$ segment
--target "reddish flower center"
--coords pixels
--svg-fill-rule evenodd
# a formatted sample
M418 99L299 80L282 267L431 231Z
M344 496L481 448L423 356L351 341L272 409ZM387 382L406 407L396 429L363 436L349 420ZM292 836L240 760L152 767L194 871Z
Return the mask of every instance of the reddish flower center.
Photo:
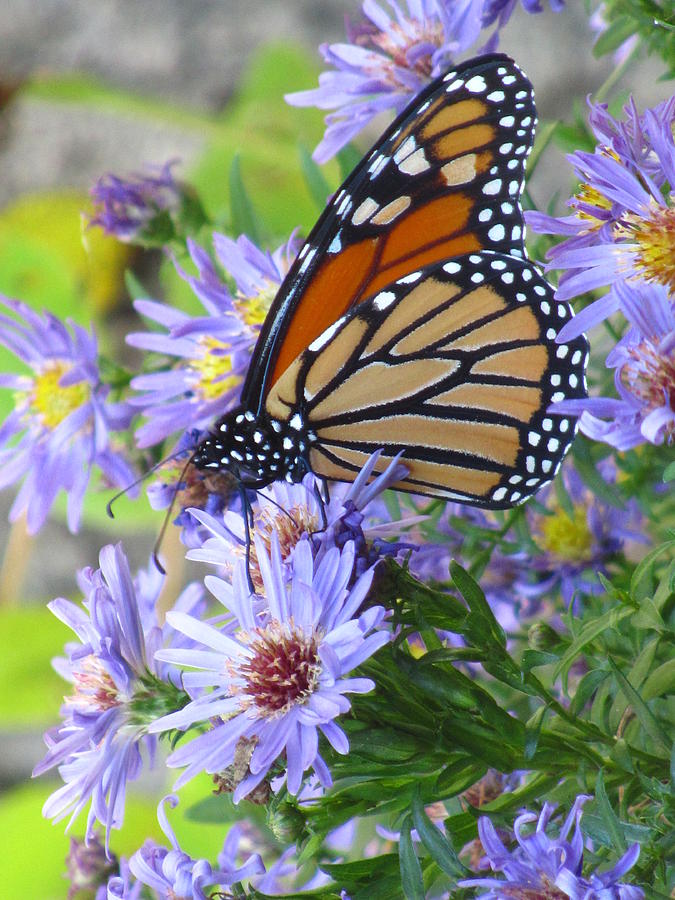
M424 78L430 79L433 67L431 53L427 52L411 55L410 51L419 45L430 45L434 48L440 48L444 42L444 30L441 21L428 17L424 22L413 19L407 19L404 27L396 22L391 22L386 31L379 31L369 24L363 24L354 36L354 42L359 45L380 51L387 55L391 61L387 68L392 70L396 67L412 70ZM399 86L398 79L393 71L383 72L379 66L376 74Z
M623 385L649 410L658 409L666 404L675 411L675 359L673 355L664 356L650 341L646 340L628 350L630 359L621 366L620 375ZM666 433L672 437L674 426L669 426Z
M66 698L66 702L71 704L83 713L101 712L119 705L122 703L117 687L100 659L92 654L80 661L80 668L73 673L74 694Z
M321 635L314 631L308 633L292 623L282 623L275 620L251 633L247 641L251 656L238 665L236 674L245 682L241 689L243 708L255 707L257 714L267 718L277 718L288 712L292 707L305 704L317 687L322 667L318 652Z

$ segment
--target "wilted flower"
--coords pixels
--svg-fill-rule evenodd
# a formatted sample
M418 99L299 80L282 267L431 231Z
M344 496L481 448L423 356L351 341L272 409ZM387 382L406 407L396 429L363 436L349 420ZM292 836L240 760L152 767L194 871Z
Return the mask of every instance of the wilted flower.
M313 154L317 162L326 162L359 133L375 116L384 111L400 112L419 91L451 65L452 61L475 41L482 27L483 0L405 0L389 0L390 13L373 0L365 0L362 7L364 20L348 29L348 43L324 44L319 47L323 60L334 68L321 74L318 88L286 95L286 102L296 106L313 106L336 110L326 116L326 134Z
M579 423L580 430L594 440L604 441L620 450L629 449L647 441L654 444L672 443L675 431L675 314L666 289L660 286L618 284L615 289L623 311L632 327L607 356L607 367L615 369L615 385L620 398L597 397L561 402L555 408L580 416Z
M54 614L75 632L80 642L67 645L68 658L53 661L58 673L73 683L73 694L65 699L61 712L65 722L45 735L48 753L32 774L39 775L57 765L65 784L44 803L43 814L58 820L70 814L72 821L91 799L91 805L87 818L87 837L92 838L96 819L107 829L121 827L124 813L126 783L139 777L143 766L143 752L153 761L157 738L148 733L147 725L159 708L174 709L182 696L176 671L154 659L154 651L170 640L184 646L184 637L157 623L156 603L163 580L153 567L133 581L122 545L106 546L100 552L100 570L83 569L78 582L85 596L84 608L60 597L48 605ZM202 587L192 584L180 595L175 608L186 614L202 610Z
M226 886L264 872L265 868L259 855L253 853L242 866L237 867L235 860L238 843L237 833L228 834L215 868L205 859L194 859L182 850L168 821L165 808L167 803L173 808L178 804L178 797L172 794L162 799L158 807L158 820L172 847L170 850L149 840L130 858L129 867L139 882L152 888L162 900L207 900L216 895L211 891L205 894L204 887Z
M183 189L173 176L172 169L177 163L173 159L162 166L149 167L147 172L133 174L123 179L111 173L102 176L91 191L91 196L97 208L89 222L89 226L99 226L107 233L124 242L151 240L162 243L174 237L170 214L178 210L183 198Z
M235 803L247 795L263 780L279 756L285 752L286 780L289 793L298 794L304 772L311 766L324 786L331 783L330 773L318 750L318 735L320 731L338 753L348 753L348 738L334 720L351 707L344 693L370 691L375 686L370 679L349 677L349 673L389 640L387 632L375 630L382 624L386 611L378 605L358 614L372 581L372 570L366 571L349 590L355 555L353 543L328 550L319 562L315 562L309 540L303 540L295 547L291 576L288 582L276 533L271 534L270 557L259 539L256 548L264 589L264 598L254 604L248 589L244 560L237 565L232 585L212 575L204 583L233 616L224 630L177 612L166 615L171 625L209 649L196 651L160 650L158 657L170 663L202 670L183 674L183 682L188 692L199 691L195 699L181 710L155 721L151 730L185 729L196 722L212 721L213 728L174 751L168 759L169 766L188 767L176 782L179 786L201 771L218 774L234 764L238 749L248 747L248 771L233 790Z
M575 801L557 837L551 837L546 834L546 829L556 807L546 801L540 815L528 812L519 815L513 823L517 846L508 851L488 817L480 817L478 823L479 835L492 870L503 872L507 879L485 877L468 879L457 883L462 887L486 888L488 892L477 894L483 900L504 900L508 897L545 897L551 900L570 898L604 898L616 900L642 900L644 893L640 888L620 883L618 879L632 868L639 856L639 844L633 844L613 868L605 873L592 873L588 878L582 875L584 845L580 825L583 804L591 797L581 794ZM536 830L526 835L524 826L536 821ZM573 824L574 832L568 841Z
M237 293L233 296L221 278L208 254L192 241L188 241L188 248L199 273L198 277L181 272L206 310L207 316L192 317L174 308L149 300L137 300L134 305L140 314L166 328L167 334L139 332L128 335L127 342L135 347L177 358L175 365L170 369L137 376L131 383L133 388L144 393L130 402L140 408L148 420L136 433L138 445L146 448L181 430L207 428L237 402L261 324L283 278L295 255L297 244L293 236L273 254L260 250L245 235L234 241L216 233L214 244L219 263L236 281Z
M528 224L537 232L566 235L566 239L549 251L547 269L564 269L556 295L561 301L603 286L639 279L675 290L675 144L672 127L675 114L674 98L639 116L632 102L626 107L627 123L620 123L613 119L602 106L592 106L590 122L600 142L594 153L578 151L568 156L583 187L567 204L575 210L574 215L556 218L537 212L526 213ZM561 329L557 340L567 341L587 330L620 308L620 295L614 290L590 304Z
M106 897L108 880L112 877L119 877L120 865L114 854L108 856L104 847L99 838L98 834L94 834L88 842L71 836L68 855L66 861L69 884L68 895L68 900L74 900L85 891L92 893L96 891L96 900L102 900Z
M110 485L123 486L133 481L133 471L121 452L114 449L111 434L127 428L134 412L126 403L109 403L110 387L100 379L97 342L94 334L73 323L64 323L50 313L38 314L21 302L5 298L1 302L15 313L17 319L0 314L0 342L33 370L33 375L0 374L0 387L13 389L15 398L14 409L0 426L0 489L24 479L10 512L12 522L25 512L28 531L33 534L41 528L60 490L66 491L68 497L67 518L70 531L76 531L79 525L83 498L94 468L98 468Z

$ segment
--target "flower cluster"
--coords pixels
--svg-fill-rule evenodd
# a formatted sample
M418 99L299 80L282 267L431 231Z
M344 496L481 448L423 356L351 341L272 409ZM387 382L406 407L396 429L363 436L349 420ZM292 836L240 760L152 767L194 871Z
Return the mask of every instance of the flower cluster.
M625 121L614 119L603 104L591 104L589 121L598 143L595 152L577 151L568 157L582 186L569 202L573 214L557 218L536 212L527 213L527 221L537 231L566 237L549 251L548 269L563 270L556 296L563 300L607 286L610 290L589 304L561 330L560 340L566 340L618 313L631 325L607 356L606 366L614 371L614 383L620 398L591 397L583 401L564 402L555 409L581 415L580 426L585 435L624 450L645 442L655 443L672 442L675 387L675 354L673 348L673 308L675 296L675 97L639 114L632 99L625 108Z
M370 241L356 242L362 212L380 204L380 181L328 244L339 200L303 248L294 231L273 250L214 229L192 187L174 178L174 163L125 179L108 174L93 189L96 210L89 223L128 244L163 249L161 266L190 298L183 308L138 293L132 308L149 324L124 336L140 366L134 372L101 357L94 331L4 298L0 342L29 373L0 375L16 403L0 427L0 488L22 482L9 517L38 532L62 490L68 495L67 524L76 530L89 483L124 489L145 470L150 502L178 527L194 581L180 588L153 563L134 574L121 543L103 546L97 567L79 571L80 604L60 596L48 607L75 635L53 667L71 685L35 776L56 770L62 782L43 805L44 816L84 830L68 854L69 895L111 900L182 900L284 894L318 897L405 896L640 900L650 879L667 895L669 708L666 701L672 572L667 543L636 564L651 527L668 529L672 498L655 486L675 435L675 97L640 113L631 99L622 119L591 103L590 122L598 147L569 156L580 185L565 217L528 213L534 230L564 238L549 250L547 268L561 270L558 299L587 295L582 311L559 332L563 341L605 323L605 344L593 345L590 398L559 402L541 411L541 383L509 355L520 333L488 360L477 359L469 340L481 327L494 334L493 304L513 298L505 271L498 292L479 282L447 304L448 322L467 299L483 298L489 313L449 348L443 337L413 359L437 391L434 363L468 366L479 401L457 392L446 409L496 440L496 453L446 444L458 421L415 414L416 440L378 447L389 398L374 429L357 402L314 432L312 379L328 386L324 348L349 347L347 335L381 317L398 341L384 349L363 340L358 352L396 355L404 344L386 287L366 298L377 264L364 269L353 319L329 322L341 285L327 259L354 259ZM320 47L327 66L316 89L287 96L288 103L330 110L315 160L332 158L381 112L398 112L465 53L493 51L512 16L565 11L564 0L363 0L361 20L348 24L347 42ZM466 508L450 490L426 498L394 491L442 464L489 482L509 468L534 473L545 442L552 453L560 441L544 434L555 413L576 416L586 438L532 503L511 510ZM138 840L127 857L113 853L132 787L152 767L169 771L151 802L166 841ZM442 194L472 205L485 146L513 170L527 147L490 142L469 154L454 144ZM424 211L429 180L413 181L432 159L417 147L404 175L425 190L389 200L371 224L386 227L414 202ZM485 84L476 76L461 109L462 139L483 141L493 120L473 121ZM217 855L180 838L180 814L220 826ZM507 384L531 415L489 405L494 384ZM191 808L170 791L197 790L210 778L215 795ZM299 366L306 380L296 407L281 389ZM415 268L396 283L435 283L412 251ZM473 247L473 204L454 246ZM452 84L438 106L454 135ZM344 376L331 397L369 392ZM269 391L254 412L250 387L260 375ZM566 359L550 333L532 349ZM396 225L377 246L383 272L392 235L406 235ZM483 187L478 216L494 212L484 205L498 179ZM285 468L283 479L268 484L258 455L275 473ZM199 449L207 438L215 455L205 470ZM303 343L315 312L324 329ZM248 374L259 359L277 360L268 370ZM427 325L423 308L405 338ZM555 832L557 801L570 810ZM309 277L321 290L301 294ZM330 483L320 470L347 479Z

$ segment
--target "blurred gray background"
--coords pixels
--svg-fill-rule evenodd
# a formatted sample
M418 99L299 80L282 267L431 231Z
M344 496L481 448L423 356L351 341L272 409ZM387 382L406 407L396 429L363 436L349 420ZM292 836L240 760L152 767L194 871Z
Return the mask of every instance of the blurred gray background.
M344 15L358 16L359 4L356 0L92 0L6 0L0 6L0 84L7 87L37 72L91 72L111 85L206 110L219 110L236 89L239 74L256 48L268 41L295 41L315 53L319 42L344 39ZM202 150L196 133L125 114L19 97L7 106L0 121L0 208L24 192L68 186L87 190L103 172L125 173L147 163L179 157L188 165ZM593 37L582 0L569 0L564 14L551 14L545 0L546 12L532 17L519 8L502 37L501 49L516 58L535 85L541 117L568 117L574 98L582 98L603 83L613 69L612 59L595 60L591 51ZM99 547L111 537L91 531L72 537L63 526L52 522L38 535L24 586L24 596L37 600L75 592L74 570L84 565L96 563ZM638 63L618 86L634 93L641 107L669 96L668 84L656 81L664 68L658 59ZM546 204L550 195L549 183L558 183L564 196L571 176L561 157L552 153L533 189L535 203ZM153 538L144 534L126 544L134 565L146 562ZM9 530L5 520L10 501L6 491L0 498L0 555L4 550ZM11 742L5 745L7 755L23 756L23 748Z

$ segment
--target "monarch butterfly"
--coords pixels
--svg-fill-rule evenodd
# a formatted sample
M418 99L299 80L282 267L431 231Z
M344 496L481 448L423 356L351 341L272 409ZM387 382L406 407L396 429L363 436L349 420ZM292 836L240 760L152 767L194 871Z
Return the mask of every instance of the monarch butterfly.
M546 412L552 401L585 396L586 340L556 344L558 329L573 314L566 304L553 300L553 289L525 257L523 216L520 203L526 159L532 147L536 116L531 84L511 59L497 53L471 60L438 78L405 109L353 171L321 215L279 289L257 342L238 408L219 419L191 458L198 470L231 472L243 489L257 489L281 478L297 483L309 471L324 479L352 480L373 451L381 448L380 471L401 451L409 473L395 488L495 509L523 502L554 476L573 438L575 420Z

